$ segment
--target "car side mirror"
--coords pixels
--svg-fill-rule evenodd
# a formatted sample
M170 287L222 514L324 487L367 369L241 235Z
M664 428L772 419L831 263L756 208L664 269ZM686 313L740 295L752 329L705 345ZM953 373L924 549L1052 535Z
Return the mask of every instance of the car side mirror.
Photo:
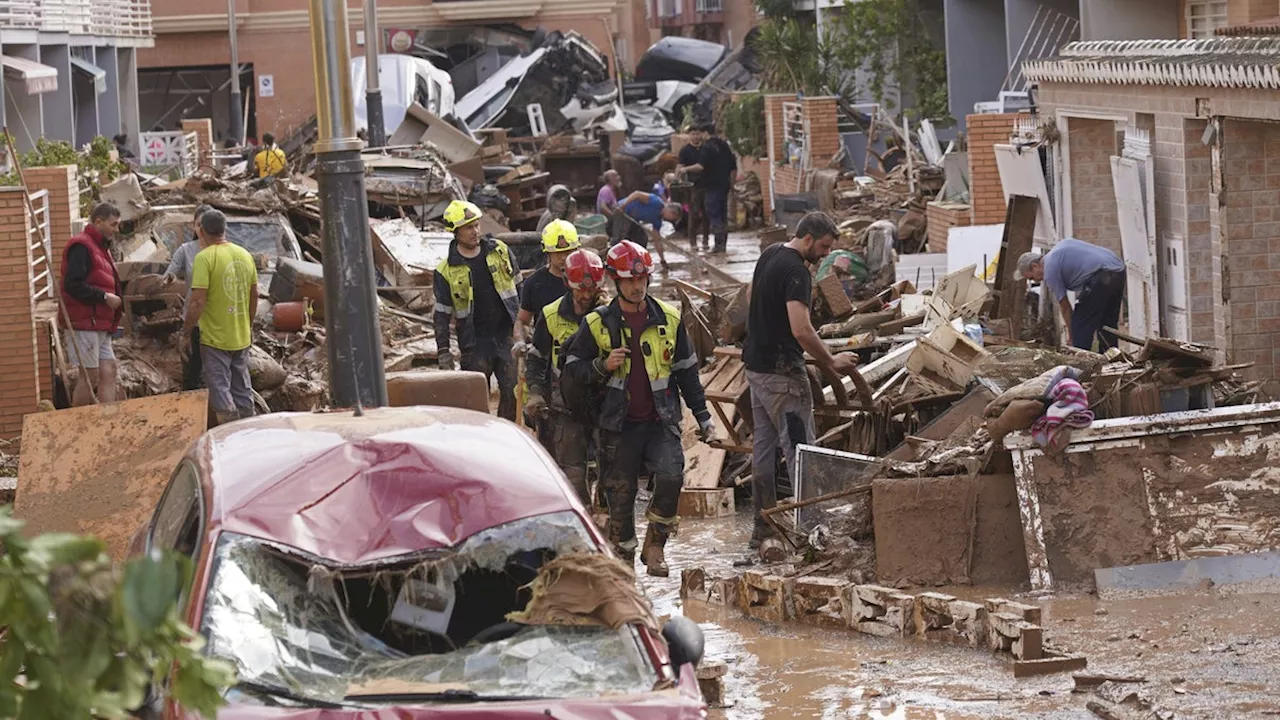
M678 616L670 619L664 626L661 634L668 645L671 663L678 675L680 667L687 663L691 663L696 667L704 656L705 641L703 633L697 623L686 617Z

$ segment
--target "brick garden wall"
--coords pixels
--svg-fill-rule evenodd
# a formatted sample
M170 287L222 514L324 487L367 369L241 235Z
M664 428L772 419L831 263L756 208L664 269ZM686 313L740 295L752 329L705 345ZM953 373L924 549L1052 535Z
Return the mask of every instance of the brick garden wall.
M23 415L34 410L39 400L40 383L33 318L34 306L29 271L31 260L27 231L28 224L23 195L21 188L0 188L0 346L5 349L0 355L0 440L21 436Z

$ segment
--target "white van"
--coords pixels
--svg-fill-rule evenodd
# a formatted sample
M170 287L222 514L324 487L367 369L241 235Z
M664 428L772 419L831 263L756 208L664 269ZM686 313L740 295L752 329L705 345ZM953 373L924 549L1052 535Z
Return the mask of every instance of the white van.
M379 81L382 99L386 135L390 137L402 122L409 106L416 102L437 116L443 117L453 114L455 97L451 76L424 59L404 54L384 54L379 56ZM355 104L356 130L367 129L366 90L366 57L358 56L351 60L351 83Z

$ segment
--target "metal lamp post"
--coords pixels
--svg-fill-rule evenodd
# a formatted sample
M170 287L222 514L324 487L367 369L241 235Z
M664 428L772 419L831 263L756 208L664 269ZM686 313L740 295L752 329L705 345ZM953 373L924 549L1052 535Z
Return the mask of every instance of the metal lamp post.
M322 248L324 269L326 342L331 400L336 407L385 406L387 399L364 174L360 140L356 137L349 67L350 55L346 0L308 0L316 87L318 140L314 147L321 217Z
M238 56L237 26L235 0L228 0L230 64L230 136L237 146L244 143L244 130L242 116L243 109Z
M385 147L387 143L379 76L379 58L381 35L377 19L376 0L364 0L364 14L366 65L366 115L368 126L368 147Z

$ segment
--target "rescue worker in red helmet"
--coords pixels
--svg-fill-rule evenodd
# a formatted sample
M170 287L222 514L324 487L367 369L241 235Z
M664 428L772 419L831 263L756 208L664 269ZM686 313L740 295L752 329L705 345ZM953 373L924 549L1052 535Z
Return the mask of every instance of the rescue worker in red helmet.
M526 380L530 391L524 412L538 419L539 438L557 462L585 505L591 504L587 479L588 445L591 426L567 411L559 391L564 345L578 330L585 315L601 303L605 272L604 264L597 254L589 250L579 249L569 254L565 262L564 277L570 289L561 297L543 307L534 319L533 341L526 360Z
M589 312L566 348L561 388L566 400L584 394L583 387L594 389L603 488L609 507L608 535L615 550L624 560L634 561L636 546L634 509L640 473L646 468L653 475L654 491L646 516L648 523L641 559L649 575L668 577L664 546L678 524L677 508L683 482L684 454L681 442L682 400L692 410L704 442L712 437L714 427L698 374L698 362L677 308L647 294L653 263L649 251L625 239L610 248L604 264L614 281L618 296L608 305Z

